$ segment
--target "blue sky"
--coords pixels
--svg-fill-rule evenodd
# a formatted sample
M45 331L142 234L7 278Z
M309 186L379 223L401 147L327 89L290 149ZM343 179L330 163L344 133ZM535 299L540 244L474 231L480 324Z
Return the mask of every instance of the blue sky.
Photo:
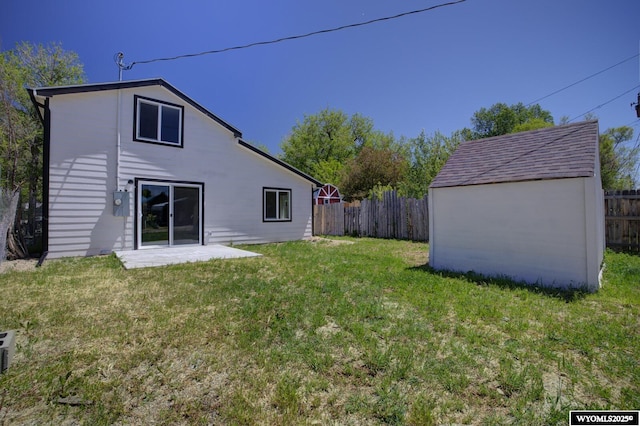
M526 104L617 63L640 52L640 0L467 0L466 2L407 17L318 36L229 52L165 62L138 64L122 74L125 80L161 77L229 123L242 130L245 140L266 146L274 155L280 152L279 145L297 121L328 107L371 117L377 129L399 136L416 137L423 128L429 134L438 130L446 134L469 125L473 112L498 102ZM300 34L369 20L444 3L432 0L274 0L270 1L242 0L127 1L119 0L4 0L0 20L0 42L3 50L12 48L18 40L36 43L61 42L64 49L78 52L90 83L118 80L118 70L112 57L122 50L127 63L217 49ZM538 103L559 121L563 115L573 119L590 110L600 118L600 130L629 124L640 134L640 125L631 106L640 90L640 61L638 57ZM628 90L627 94L601 107L596 108Z

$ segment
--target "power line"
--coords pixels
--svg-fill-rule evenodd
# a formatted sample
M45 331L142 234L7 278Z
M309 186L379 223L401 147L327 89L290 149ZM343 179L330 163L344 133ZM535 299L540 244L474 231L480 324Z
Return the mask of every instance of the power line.
M266 41L255 42L247 44L196 53L180 55L169 57L138 61L135 61L128 65L121 62L116 62L121 69L130 70L135 64L144 64L162 61L167 61L226 52L236 50L244 49L257 46L273 44L293 40L305 38L317 35L324 34L367 25L384 21L392 20L411 15L427 12L432 10L465 2L467 0L458 0L440 4L425 8L402 13L395 15L386 17L378 18L363 22L345 25L337 27L310 32L305 34L294 35Z
M627 94L639 88L640 88L640 85L636 85L636 86L613 98L612 98L605 102L571 119L567 122L572 122L578 118L583 116L612 102L617 99L618 99Z
M627 127L636 127L636 126L640 125L640 118L639 118L625 125Z
M564 87L544 96L537 99L531 102L526 105L527 107L540 101L563 91L583 82L592 78L609 70L640 56L640 53L638 53L617 63L584 78L569 85Z

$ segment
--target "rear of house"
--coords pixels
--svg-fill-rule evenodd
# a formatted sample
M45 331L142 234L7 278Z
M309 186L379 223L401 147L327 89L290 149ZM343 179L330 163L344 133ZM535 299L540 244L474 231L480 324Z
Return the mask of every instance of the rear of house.
M601 186L598 147L598 121L579 123L508 135L463 143L451 157L430 186L430 264L433 268L463 272L472 271L489 276L505 276L518 281L549 287L598 289L605 244L603 194Z
M112 251L154 247L216 243L259 243L303 239L312 235L312 193L322 183L244 142L239 131L161 79L87 85L30 89L32 100L39 108L45 125L44 172L44 232L45 245L50 257L104 254Z

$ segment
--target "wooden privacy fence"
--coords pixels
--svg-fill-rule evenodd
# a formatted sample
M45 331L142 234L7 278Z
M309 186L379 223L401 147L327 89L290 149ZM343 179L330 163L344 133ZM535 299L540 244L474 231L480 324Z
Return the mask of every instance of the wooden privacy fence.
M426 196L422 199L417 199L398 197L396 191L384 193L382 199L362 200L359 206L347 206L343 204L314 205L314 235L346 235L381 238L404 239L415 241L429 241L428 200Z
M605 236L607 246L613 249L627 251L640 252L640 190L627 190L623 191L605 191L604 201L605 203Z
M428 216L428 201L427 196L420 200L400 197L394 192L386 192L381 200L362 200L360 206L350 206L343 204L314 205L314 235L346 235L429 241ZM627 191L605 191L604 195L605 233L606 245L612 249L636 252L640 252L640 190L629 190Z

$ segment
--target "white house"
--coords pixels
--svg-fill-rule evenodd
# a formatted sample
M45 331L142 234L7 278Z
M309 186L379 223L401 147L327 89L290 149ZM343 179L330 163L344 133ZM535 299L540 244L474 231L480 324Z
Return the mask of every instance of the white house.
M430 265L436 269L463 272L473 271L488 276L502 276L546 287L598 289L605 245L604 228L604 202L600 174L597 120L495 137L462 143L430 185L429 195L430 209Z
M105 254L112 251L214 243L259 243L303 239L312 235L312 193L322 183L243 141L240 131L213 114L162 79L134 81L29 89L32 100L39 110L44 124L43 222L44 248L50 257Z

